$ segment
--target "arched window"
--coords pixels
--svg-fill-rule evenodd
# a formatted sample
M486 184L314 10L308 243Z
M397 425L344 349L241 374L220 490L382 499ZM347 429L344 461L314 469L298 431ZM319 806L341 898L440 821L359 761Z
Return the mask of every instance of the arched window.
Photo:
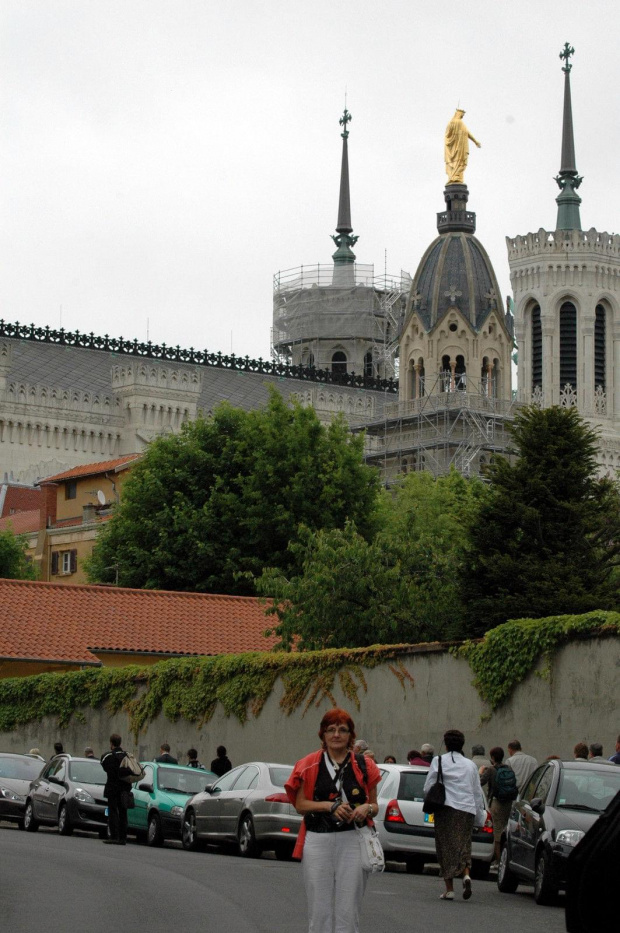
M368 351L364 357L364 376L369 378L373 378L373 358L372 351Z
M425 395L425 373L424 360L421 356L418 360L418 397L420 398Z
M572 386L573 390L577 390L577 313L575 305L571 302L564 302L560 309L560 391L568 384Z
M465 391L466 387L466 366L464 356L458 354L456 358L455 379L455 386L457 390Z
M594 364L595 388L601 387L604 392L606 388L606 319L605 308L601 305L597 305L595 317L595 344L594 348L595 356Z
M449 355L442 356L441 373L441 392L447 392L451 391L452 375Z
M532 369L532 392L537 388L542 388L543 371L542 358L542 336L541 313L539 305L535 305L532 310L531 319L532 324L531 329L531 347Z
M335 351L332 356L332 374L347 374L347 359L346 354L342 351Z

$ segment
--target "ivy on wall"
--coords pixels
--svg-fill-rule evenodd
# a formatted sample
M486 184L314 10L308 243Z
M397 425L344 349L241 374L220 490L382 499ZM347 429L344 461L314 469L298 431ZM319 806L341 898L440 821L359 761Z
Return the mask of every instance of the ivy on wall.
M62 674L52 673L0 681L0 731L11 731L21 725L55 715L60 727L66 726L72 717L83 718L83 709L105 706L111 714L124 710L128 713L130 728L136 740L141 729L163 712L172 722L181 719L201 725L209 721L219 702L227 715L234 716L243 723L251 716L258 716L280 677L284 690L279 704L287 715L303 705L305 710L327 697L335 704L333 691L337 682L348 700L359 710L359 692L368 690L363 671L387 662L404 689L414 681L399 658L412 650L409 646L393 645L348 650L336 649L303 653L254 653L168 660L149 667L100 668Z
M553 616L541 619L525 619L510 621L491 630L479 641L468 641L452 650L454 654L467 660L475 674L473 684L481 698L488 703L492 710L496 708L509 697L515 687L529 675L541 657L545 658L545 664L540 672L541 676L550 676L553 655L558 648L570 641L587 638L620 635L620 612L593 611L586 614Z

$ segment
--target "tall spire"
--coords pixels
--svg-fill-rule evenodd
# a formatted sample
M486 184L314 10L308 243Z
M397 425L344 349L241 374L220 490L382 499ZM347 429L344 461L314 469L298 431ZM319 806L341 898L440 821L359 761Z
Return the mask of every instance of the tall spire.
M555 179L561 191L556 200L558 211L556 229L561 230L581 230L580 212L579 207L581 199L576 192L582 180L577 171L575 153L571 98L570 73L572 66L569 61L570 57L574 54L574 50L567 41L559 57L564 60L563 71L565 76L562 139L561 164L559 175Z
M331 236L338 249L332 256L334 263L333 285L354 285L354 271L353 267L356 257L351 248L357 242L358 236L352 236L349 178L348 153L348 141L349 132L346 125L353 119L345 106L345 110L339 122L343 129L341 136L343 141L338 216L336 229L338 234Z

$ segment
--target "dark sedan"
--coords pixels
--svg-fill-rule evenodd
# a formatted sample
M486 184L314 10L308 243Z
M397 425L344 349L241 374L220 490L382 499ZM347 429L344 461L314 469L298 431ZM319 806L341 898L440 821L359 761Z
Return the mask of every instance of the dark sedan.
M24 828L29 832L37 831L40 824L57 825L61 835L70 835L75 828L96 831L103 835L107 832L106 800L103 796L106 775L99 761L91 758L75 758L65 754L52 759L39 776L30 786L24 816Z
M583 760L567 761L552 760L544 763L534 772L522 796L514 803L503 840L498 875L498 890L507 893L514 893L521 882L534 885L535 901L540 904L553 903L559 891L566 888L567 857L620 789L620 767L612 764L592 763Z
M0 753L0 820L15 822L23 829L23 824L26 801L31 783L40 773L45 763L43 759L27 755L4 753Z

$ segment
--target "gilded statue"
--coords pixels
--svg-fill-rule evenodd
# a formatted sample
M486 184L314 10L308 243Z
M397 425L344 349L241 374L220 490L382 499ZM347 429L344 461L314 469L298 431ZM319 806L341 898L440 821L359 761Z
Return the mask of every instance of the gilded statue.
M444 144L444 155L448 180L447 184L464 184L464 173L468 162L469 148L468 140L472 141L479 149L481 145L471 134L462 119L465 111L461 109L457 109L453 117L446 128Z

